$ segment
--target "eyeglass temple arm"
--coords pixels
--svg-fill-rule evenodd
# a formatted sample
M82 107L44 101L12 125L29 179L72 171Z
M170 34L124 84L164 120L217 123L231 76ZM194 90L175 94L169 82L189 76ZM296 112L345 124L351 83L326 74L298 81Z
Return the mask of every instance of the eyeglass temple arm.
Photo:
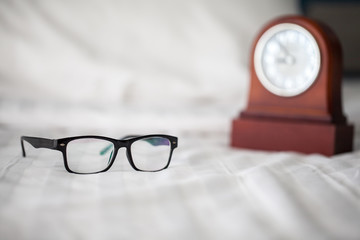
M21 141L22 153L23 157L26 157L25 149L24 145L24 141L26 141L36 148L41 148L56 149L57 147L57 140L42 138L25 136L21 136Z
M166 146L168 142L157 141L153 139L146 139L143 141L145 141L154 146L160 146L165 144ZM141 135L128 135L119 139L120 140L125 140L129 138L139 137Z
M109 145L101 150L100 153L100 155L103 155L107 153L112 147L111 143L110 145ZM119 139L120 140L125 140L129 138L132 138L140 136L141 135L128 135L126 136L125 136ZM163 145L156 142L149 140L144 140L146 141L150 144L154 146Z
M143 141L145 141L154 146L157 146L165 144L163 142L150 139L146 139ZM129 138L139 137L141 135L128 135L119 139L120 140L125 140Z
M132 138L140 136L141 135L127 135L125 136L120 138L119 140L125 140L129 138Z

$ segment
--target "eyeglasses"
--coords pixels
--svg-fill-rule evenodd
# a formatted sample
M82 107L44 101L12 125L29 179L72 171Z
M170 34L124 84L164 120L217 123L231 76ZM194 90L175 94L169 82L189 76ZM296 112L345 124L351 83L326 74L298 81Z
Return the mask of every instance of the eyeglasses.
M23 157L26 157L24 141L26 141L36 148L46 148L62 152L65 167L68 172L80 174L90 174L104 172L110 169L115 160L117 153L120 148L125 147L128 160L131 166L137 171L154 172L165 169L169 166L173 151L177 146L178 141L177 137L166 135L146 135L142 136L128 136L118 140L101 136L80 136L57 139L50 139L25 136L21 136L21 144Z

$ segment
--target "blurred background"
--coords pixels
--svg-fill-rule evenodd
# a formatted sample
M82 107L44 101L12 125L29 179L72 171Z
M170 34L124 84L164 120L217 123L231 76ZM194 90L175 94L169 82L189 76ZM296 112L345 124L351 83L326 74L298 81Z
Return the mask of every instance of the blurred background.
M360 22L360 0L301 0L301 12L305 15L319 20L325 23L331 27L337 35L342 44L344 59L344 76L347 78L355 78L360 76L360 45L358 44L360 41L360 31L358 25Z
M35 131L53 129L68 129L72 132L105 132L110 131L132 133L154 132L229 131L231 121L246 104L249 77L248 64L251 45L257 33L264 24L275 17L286 14L304 14L327 22L338 34L345 48L345 72L353 76L359 73L359 32L358 28L360 1L319 1L275 0L268 1L200 0L185 1L181 0L136 0L130 1L94 0L56 1L34 0L0 0L0 124L2 128L24 128L23 134L30 134Z

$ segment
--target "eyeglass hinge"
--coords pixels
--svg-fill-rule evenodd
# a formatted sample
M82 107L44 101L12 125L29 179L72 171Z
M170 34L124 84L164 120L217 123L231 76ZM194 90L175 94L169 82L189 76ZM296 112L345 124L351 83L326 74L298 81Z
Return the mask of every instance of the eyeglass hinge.
M53 149L56 149L58 145L57 142L57 140L53 140Z

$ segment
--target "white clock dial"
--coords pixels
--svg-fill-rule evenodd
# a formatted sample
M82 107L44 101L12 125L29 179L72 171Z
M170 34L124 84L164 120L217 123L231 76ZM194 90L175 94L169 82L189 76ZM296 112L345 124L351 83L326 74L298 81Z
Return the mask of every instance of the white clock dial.
M299 25L287 23L283 23L272 27L265 32L261 37L258 42L255 49L254 63L257 76L265 88L276 95L287 97L295 96L304 92L314 83L318 74L320 67L320 52L316 41L312 35L305 29Z

